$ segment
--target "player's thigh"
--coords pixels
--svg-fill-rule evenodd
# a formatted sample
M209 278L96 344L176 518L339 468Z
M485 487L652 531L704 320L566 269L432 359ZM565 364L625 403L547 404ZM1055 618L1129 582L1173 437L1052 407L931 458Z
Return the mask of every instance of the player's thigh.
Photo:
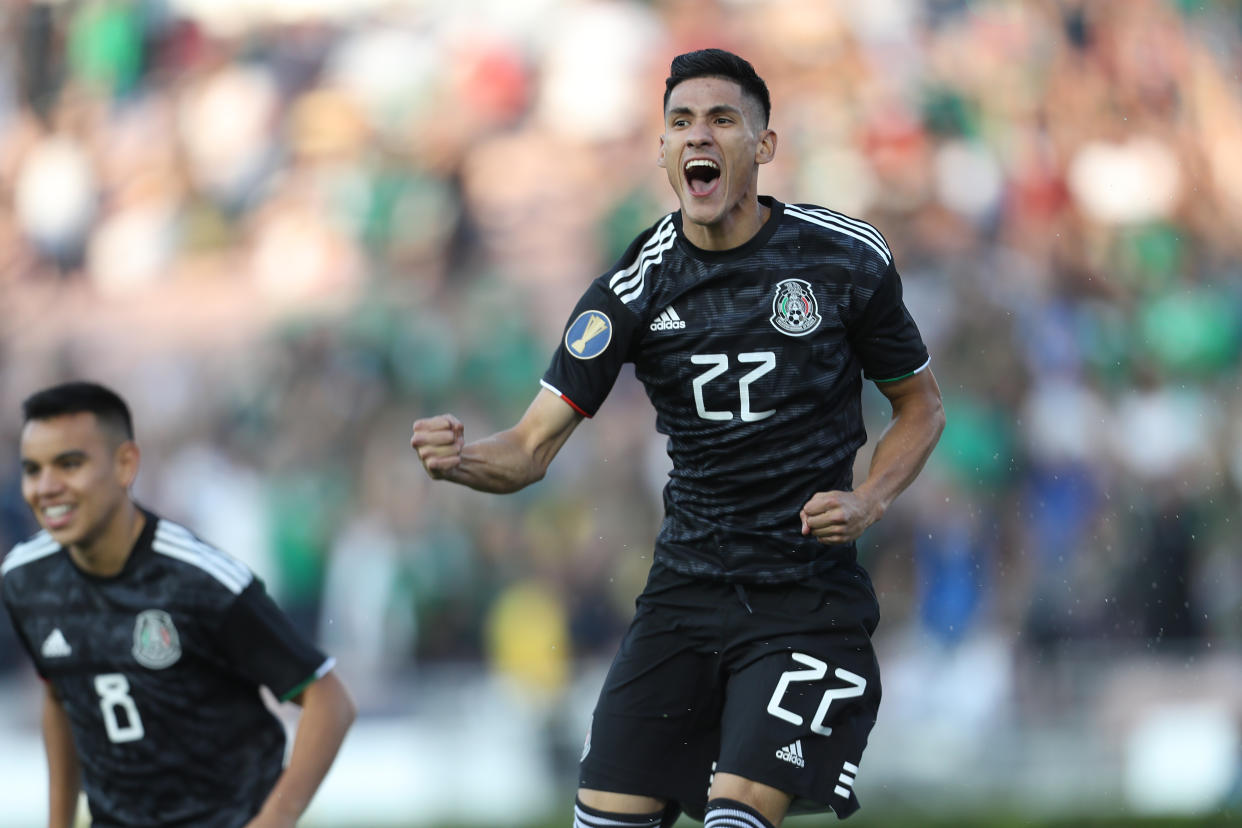
M779 825L787 812L791 801L791 796L783 791L769 785L732 774L718 771L714 774L708 800L723 798L741 802L756 810L774 825Z
M665 800L647 796L617 793L586 788L578 788L577 797L582 804L597 811L619 814L650 814L665 808Z
M666 607L641 611L630 628L609 671L594 711L580 765L579 786L584 789L678 801L705 800L711 767L719 745L719 719L723 704L718 655L706 639L707 619L704 613L687 613Z

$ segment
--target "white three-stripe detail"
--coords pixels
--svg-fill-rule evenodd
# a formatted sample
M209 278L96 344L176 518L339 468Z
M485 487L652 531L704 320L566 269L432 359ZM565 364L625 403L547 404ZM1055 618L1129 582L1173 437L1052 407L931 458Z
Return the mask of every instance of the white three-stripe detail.
M650 267L660 262L665 252L673 246L675 239L675 229L671 213L658 226L651 239L643 246L637 259L633 264L613 275L608 285L618 296L623 303L628 303L641 294L645 286L645 276Z
M891 253L881 233L872 225L862 220L850 217L838 212L822 207L807 207L795 205L795 209L810 215L816 216L842 226L848 226L864 234Z
M839 796L847 798L851 795L851 790L855 780L855 776L859 769L857 765L849 762L843 762L843 771L839 776L839 785L835 786L834 793Z
M0 565L0 574L6 574L13 569L57 552L60 548L60 544L53 539L46 531L42 531L28 541L18 544L11 549Z
M245 565L223 552L193 536L188 529L162 519L157 527L152 547L155 552L188 563L205 571L235 594L240 594L253 579L253 574Z
M868 224L828 211L810 211L794 205L786 205L786 213L792 216L816 225L842 233L865 243L877 252L886 265L892 262L891 252L878 232Z

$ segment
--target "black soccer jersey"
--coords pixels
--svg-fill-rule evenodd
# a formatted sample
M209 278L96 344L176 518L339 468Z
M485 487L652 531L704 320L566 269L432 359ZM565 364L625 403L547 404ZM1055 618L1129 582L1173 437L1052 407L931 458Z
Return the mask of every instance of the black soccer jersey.
M278 698L289 699L331 668L331 661L296 632L265 592L262 582L243 564L194 536L189 530L146 512L146 525L121 573L105 578L84 573L45 531L13 549L0 566L0 590L17 632L41 676L53 686L68 715L94 825L232 828L243 825L258 811L281 771L285 746L284 728L258 696L259 685L266 685Z
M855 555L853 544L829 548L801 532L799 510L816 491L850 488L855 454L866 440L860 401L862 378L886 382L915 374L928 364L927 350L903 302L900 279L883 236L869 224L820 207L783 203L761 196L772 213L760 232L743 246L722 252L693 247L682 234L680 212L669 214L635 240L615 267L592 283L574 310L542 383L585 416L593 416L613 386L622 364L631 361L657 412L657 429L666 436L674 467L664 492L665 518L656 543L656 557L682 573L746 582L792 581Z

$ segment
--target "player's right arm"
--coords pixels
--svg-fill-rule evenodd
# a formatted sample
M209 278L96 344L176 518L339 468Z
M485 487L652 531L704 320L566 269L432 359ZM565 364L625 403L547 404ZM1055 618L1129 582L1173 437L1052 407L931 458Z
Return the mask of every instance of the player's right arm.
M511 493L542 479L549 465L584 416L547 389L541 389L517 424L511 428L474 442L465 443L463 423L450 414L415 420L411 442L429 476L461 484L477 490L494 493Z
M48 828L71 828L75 823L80 787L80 764L73 741L68 716L60 700L49 682L45 682L45 691L42 715L42 731L47 759L49 778L49 807Z

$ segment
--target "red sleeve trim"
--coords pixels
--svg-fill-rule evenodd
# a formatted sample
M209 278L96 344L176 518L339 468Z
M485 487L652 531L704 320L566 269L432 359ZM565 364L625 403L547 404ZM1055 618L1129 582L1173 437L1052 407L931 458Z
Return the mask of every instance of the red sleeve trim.
M578 413L587 419L592 418L592 415L575 403L566 395L558 389L550 384L545 380L541 380L541 385L548 390L555 394Z

